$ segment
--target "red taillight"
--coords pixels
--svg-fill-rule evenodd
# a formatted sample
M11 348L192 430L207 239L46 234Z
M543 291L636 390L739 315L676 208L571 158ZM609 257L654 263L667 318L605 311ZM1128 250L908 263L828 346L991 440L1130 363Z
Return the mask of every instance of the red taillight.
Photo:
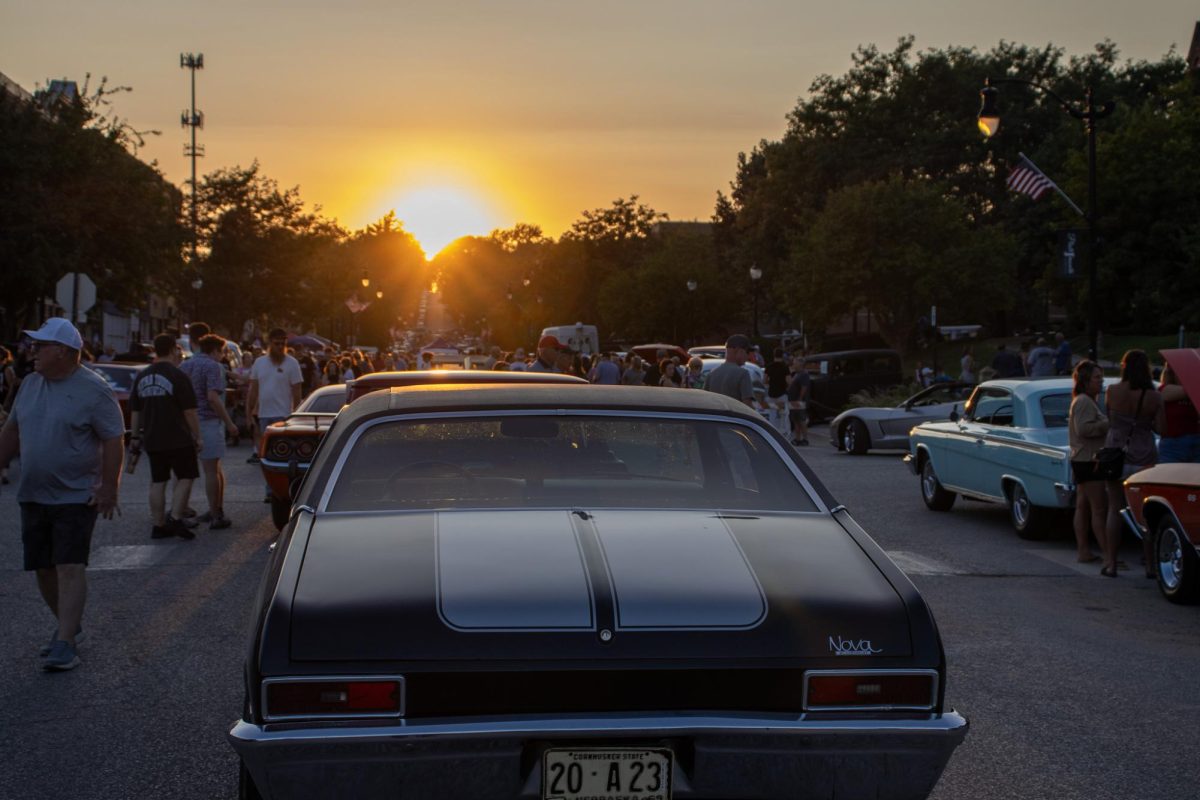
M402 711L403 681L398 679L380 680L273 680L266 682L264 715L268 720L295 717L337 717L400 716Z
M931 709L936 701L937 672L927 671L896 673L867 671L857 672L831 672L827 674L816 672L808 674L805 701L805 710L885 708L912 709Z

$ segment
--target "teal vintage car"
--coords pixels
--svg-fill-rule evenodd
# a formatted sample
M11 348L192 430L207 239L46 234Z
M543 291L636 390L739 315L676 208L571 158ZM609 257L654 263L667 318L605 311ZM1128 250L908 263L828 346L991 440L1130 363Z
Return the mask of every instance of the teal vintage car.
M921 495L928 509L948 512L957 496L1006 504L1018 536L1027 539L1044 539L1056 517L1062 521L1062 510L1073 508L1075 491L1069 462L1068 421L1073 382L1070 378L994 379L976 387L956 420L923 423L911 429L905 462L920 479Z

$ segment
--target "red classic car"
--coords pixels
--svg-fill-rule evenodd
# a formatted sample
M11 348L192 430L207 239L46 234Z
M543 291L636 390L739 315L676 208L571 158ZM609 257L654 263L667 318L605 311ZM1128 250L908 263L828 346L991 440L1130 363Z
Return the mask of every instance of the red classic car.
M1160 589L1168 600L1178 603L1190 603L1200 599L1200 464L1186 463L1167 463L1136 473L1124 483L1127 506L1122 513L1126 521L1139 535L1152 537L1154 558L1153 566Z
M272 519L277 529L282 529L290 518L292 490L307 471L317 449L340 409L366 394L395 387L436 385L487 384L539 384L558 383L587 384L584 380L573 376L550 373L466 370L374 372L343 385L323 387L314 391L290 417L263 430L258 451L264 476L271 490Z
M85 364L91 369L106 379L112 388L121 409L126 429L129 430L131 416L129 405L129 399L132 392L134 383L140 372L150 365L146 363L120 362L99 362Z

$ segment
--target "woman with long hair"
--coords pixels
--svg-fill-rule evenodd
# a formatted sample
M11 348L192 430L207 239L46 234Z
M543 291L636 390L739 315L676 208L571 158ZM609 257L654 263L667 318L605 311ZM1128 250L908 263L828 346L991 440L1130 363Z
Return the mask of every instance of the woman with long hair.
M1110 423L1105 446L1122 448L1124 452L1124 467L1120 478L1105 481L1108 501L1105 564L1105 575L1116 578L1118 546L1124 524L1119 513L1125 504L1122 483L1129 475L1158 463L1154 433L1165 429L1165 410L1161 394L1155 390L1147 355L1143 350L1129 350L1122 357L1120 382L1109 386L1106 392L1106 407ZM1150 537L1143 537L1143 554L1146 578L1154 578L1152 544Z
M1107 502L1104 481L1096 472L1096 458L1104 443L1109 427L1109 421L1099 407L1097 399L1103 387L1103 371L1094 361L1084 360L1078 363L1073 373L1074 383L1068 423L1071 467L1076 490L1074 517L1074 530L1077 546L1077 562L1091 563L1101 559L1092 553L1088 536L1089 526L1094 533L1102 551L1106 551Z

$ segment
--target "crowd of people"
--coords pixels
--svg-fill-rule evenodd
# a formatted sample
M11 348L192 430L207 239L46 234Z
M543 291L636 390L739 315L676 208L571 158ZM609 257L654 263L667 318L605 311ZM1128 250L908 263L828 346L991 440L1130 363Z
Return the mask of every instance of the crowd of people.
M1200 416L1169 364L1163 369L1160 385L1156 389L1148 356L1143 350L1129 350L1121 360L1120 381L1105 388L1103 369L1091 360L1080 361L1073 370L1074 387L1068 422L1071 467L1076 490L1074 529L1079 563L1102 561L1101 575L1115 578L1126 566L1117 558L1123 523L1119 513L1125 505L1122 484L1130 475L1159 463L1178 462L1200 463ZM1143 562L1146 578L1155 578L1151 537L1143 537ZM1092 552L1089 531L1100 545L1100 555ZM1104 391L1103 405L1099 399Z

